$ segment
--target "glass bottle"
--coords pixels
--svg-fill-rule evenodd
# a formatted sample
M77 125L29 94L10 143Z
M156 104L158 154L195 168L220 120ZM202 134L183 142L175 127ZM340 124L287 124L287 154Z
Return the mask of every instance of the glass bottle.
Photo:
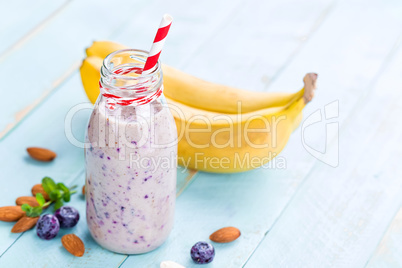
M117 51L106 57L101 68L100 93L88 123L86 141L91 146L85 150L86 170L86 209L87 223L92 236L98 244L107 249L118 253L129 254L138 254L148 252L160 246L167 238L173 226L176 188L177 133L175 123L162 93L163 81L160 62L149 75L141 76L141 71L148 55L146 51L128 49Z

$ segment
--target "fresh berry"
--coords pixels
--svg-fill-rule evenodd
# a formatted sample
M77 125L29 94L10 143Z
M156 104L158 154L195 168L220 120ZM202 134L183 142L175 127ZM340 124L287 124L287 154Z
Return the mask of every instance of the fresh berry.
M60 227L60 225L58 219L53 215L49 214L45 214L40 217L36 225L37 235L42 239L49 240L54 238L58 234Z
M64 206L55 211L55 215L59 221L61 229L62 228L69 228L73 227L78 223L79 219L80 218L79 213L75 208L68 206Z
M213 261L215 255L215 251L213 246L210 244L206 242L202 242L200 241L195 244L191 249L191 257L193 261L199 264L204 264L209 263Z

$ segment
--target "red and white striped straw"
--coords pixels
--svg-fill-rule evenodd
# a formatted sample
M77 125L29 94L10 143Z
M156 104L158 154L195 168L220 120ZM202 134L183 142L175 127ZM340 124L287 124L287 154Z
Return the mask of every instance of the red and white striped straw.
M154 40L147 59L145 64L143 70L142 74L148 74L152 72L157 63L164 44L173 19L171 15L165 14L162 19Z

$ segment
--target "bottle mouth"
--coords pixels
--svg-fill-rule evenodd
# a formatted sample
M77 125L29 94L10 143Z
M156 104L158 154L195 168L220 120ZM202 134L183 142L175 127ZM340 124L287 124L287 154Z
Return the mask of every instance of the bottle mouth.
M142 75L142 71L148 56L148 52L143 50L131 49L125 49L116 51L110 54L104 59L102 68L101 69L100 90L102 95L109 99L115 99L118 104L127 103L131 104L132 103L140 100L147 99L151 96L157 97L160 96L162 89L162 76L161 65L159 60L153 70L149 73Z
M130 49L124 49L113 52L106 57L103 62L103 65L101 69L101 81L108 87L113 87L116 89L123 87L121 86L128 87L135 86L140 82L142 84L148 81L154 77L159 75L161 70L161 65L159 60L152 71L152 72L142 75L142 70L144 66L148 56L149 52L144 50ZM136 88L131 88L134 90Z

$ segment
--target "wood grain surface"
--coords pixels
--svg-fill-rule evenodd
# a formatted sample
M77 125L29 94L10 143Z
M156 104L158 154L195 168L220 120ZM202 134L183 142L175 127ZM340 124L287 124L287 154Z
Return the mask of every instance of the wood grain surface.
M273 162L264 167L240 174L213 174L178 168L177 199L175 226L169 238L161 248L147 254L128 256L109 252L96 244L87 230L85 216L85 200L81 194L74 195L70 204L80 210L81 220L73 230L64 230L52 241L41 241L33 230L20 234L11 234L12 223L0 222L0 267L159 267L160 261L173 260L187 267L200 267L191 261L189 250L196 241L207 241L212 232L224 226L235 226L241 230L241 238L230 244L215 244L216 258L208 267L402 267L402 227L402 169L399 162L402 158L402 121L402 79L400 72L402 57L402 2L394 0L356 0L214 1L175 1L79 0L36 1L19 0L0 3L0 74L2 102L0 106L0 206L13 205L17 196L30 195L30 188L45 176L81 187L84 183L84 151L70 143L66 135L65 118L70 110L78 105L90 106L83 90L78 70L86 48L95 40L114 40L135 48L148 50L162 14L171 13L175 19L160 60L206 80L256 91L295 91L301 88L303 74L313 71L319 73L319 87L314 101L305 108L303 122L320 113L324 121L298 128L279 157L287 164L284 169ZM72 256L61 246L60 237L72 231L84 241L87 250L82 258ZM53 150L59 155L52 163L40 163L30 159L24 149L31 146L42 146ZM90 108L79 112L73 118L70 132L82 142ZM339 131L326 133L327 124L333 124ZM333 166L323 163L325 159L338 160ZM319 159L312 155L313 150L321 152ZM335 110L335 117L325 116Z

